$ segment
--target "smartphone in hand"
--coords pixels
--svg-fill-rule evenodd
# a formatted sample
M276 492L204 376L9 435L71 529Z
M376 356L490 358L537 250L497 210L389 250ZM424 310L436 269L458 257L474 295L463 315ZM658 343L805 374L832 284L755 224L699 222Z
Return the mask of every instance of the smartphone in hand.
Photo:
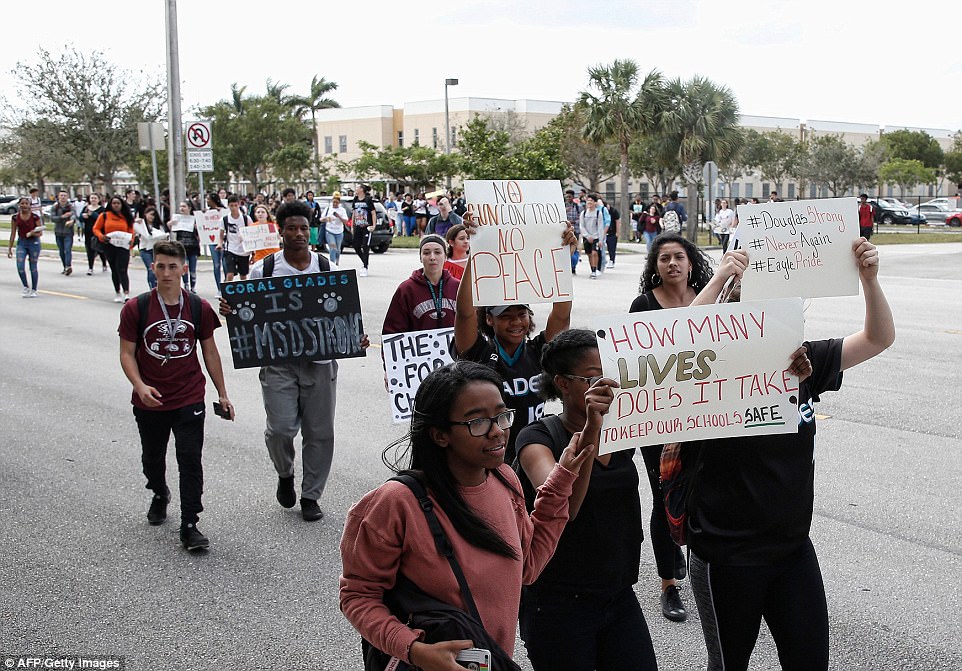
M223 408L219 402L216 401L212 403L214 413L219 417L226 420L231 420L230 414L229 410Z

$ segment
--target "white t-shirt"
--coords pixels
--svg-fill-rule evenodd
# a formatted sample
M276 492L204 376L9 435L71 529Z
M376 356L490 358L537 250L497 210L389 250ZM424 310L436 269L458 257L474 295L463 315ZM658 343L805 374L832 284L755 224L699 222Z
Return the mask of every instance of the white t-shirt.
M333 234L340 234L344 232L344 226L341 220L334 216L336 212L343 220L347 220L348 216L345 209L342 205L335 208L333 205L329 205L323 216L325 220L325 230ZM332 218L330 221L327 221L328 216Z
M226 229L226 245L225 250L239 256L245 256L243 241L243 237L240 229L249 225L249 221L242 212L239 217L235 219L228 213L226 217L227 224Z

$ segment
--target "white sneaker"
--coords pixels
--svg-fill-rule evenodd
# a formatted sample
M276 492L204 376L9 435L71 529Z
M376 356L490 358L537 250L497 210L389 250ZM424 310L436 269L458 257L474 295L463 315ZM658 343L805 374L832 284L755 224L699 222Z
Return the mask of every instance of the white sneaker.
M92 270L94 269L88 269L86 273L88 276L92 276L94 271Z
M368 269L366 268L361 268L359 272L359 276L363 277L367 277L368 275Z
M25 298L29 297L30 293L30 289L28 287L24 286L22 289L22 297Z
M38 291L36 290L31 290L29 296L29 298L34 298L38 297Z
M611 261L607 263L606 268L607 269L611 269L615 267L615 263L612 261Z
M123 302L126 303L129 299L129 294L126 294L126 292L123 296Z
M122 295L118 292L113 300L113 302L118 303L122 303L123 299Z
M597 279L599 275L599 274L597 270L593 270L591 273L590 278L593 279Z

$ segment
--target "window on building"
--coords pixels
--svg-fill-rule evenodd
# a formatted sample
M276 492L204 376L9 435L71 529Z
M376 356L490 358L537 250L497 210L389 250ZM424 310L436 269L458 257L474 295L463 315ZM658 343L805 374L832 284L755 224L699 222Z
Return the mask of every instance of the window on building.
M339 138L339 153L347 153L347 136L342 134Z
M828 198L829 196L828 191L828 187L827 186L823 186L821 190L820 198Z
M725 191L725 184L721 182L718 186L718 191L717 196L720 197L724 197L726 196Z
M403 131L398 131L397 134L397 146L403 148L404 146L404 135Z
M414 138L413 143L414 145L418 145L420 144L419 135L419 129L415 127L414 132Z
M887 188L887 197L893 197L894 195L894 187L890 185Z
M734 182L732 185L731 197L734 198L740 197L740 183Z
M615 200L616 188L616 184L613 182L607 182L605 185L605 197L608 202Z
M762 184L762 198L769 198L771 191L771 185L767 182Z
M929 197L933 197L934 195L934 189L933 185L929 185L928 188L928 195Z
M811 184L810 187L809 193L809 197L814 199L817 195L817 187L815 184Z
M787 197L790 199L795 199L796 195L796 185L793 183L789 183L788 186Z
M451 128L451 132L450 145L453 149L457 144L457 128Z
M745 197L749 199L753 197L753 188L754 184L750 182L745 184Z
M324 151L327 155L333 153L333 141L332 136L324 136Z
M438 130L435 126L432 130L432 149L438 149Z
M650 189L650 185L646 182L644 182L639 185L639 195L643 200L647 200L649 197Z

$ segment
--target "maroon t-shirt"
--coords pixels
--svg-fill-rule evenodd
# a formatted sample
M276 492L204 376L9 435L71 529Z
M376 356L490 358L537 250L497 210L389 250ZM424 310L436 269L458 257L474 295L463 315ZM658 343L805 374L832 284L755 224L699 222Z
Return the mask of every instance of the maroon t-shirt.
M162 405L154 408L146 407L140 400L136 393L132 393L132 405L145 410L173 410L204 401L206 380L196 353L200 342L213 336L214 330L221 325L218 317L208 302L201 299L202 312L199 333L195 334L190 312L188 296L184 290L183 314L177 326L178 305L167 306L168 313L176 331L172 344L168 336L168 326L159 303L156 290L152 290L148 305L148 316L143 336L138 343L139 312L136 300L128 300L122 309L118 331L121 339L137 343L136 360L144 383L157 389L161 395ZM169 348L170 359L164 363Z
M13 216L12 225L16 226L18 233L18 238L24 240L32 240L35 238L27 238L27 235L42 223L40 219L36 214L31 214L30 218L25 221L20 217L19 212Z

